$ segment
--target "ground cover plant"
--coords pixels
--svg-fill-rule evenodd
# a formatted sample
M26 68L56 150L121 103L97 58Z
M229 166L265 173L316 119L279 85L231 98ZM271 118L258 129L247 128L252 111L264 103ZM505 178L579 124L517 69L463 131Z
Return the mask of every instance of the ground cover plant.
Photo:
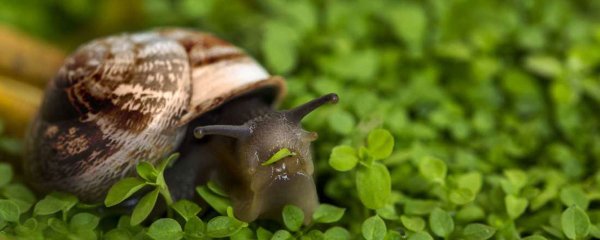
M287 205L282 212L283 222L260 221L245 223L234 217L226 195L215 183L197 187L197 193L209 203L207 207L188 201L173 202L161 173L178 155L173 155L157 167L144 163L138 165L137 174L114 185L104 203L93 205L81 203L71 195L57 192L38 197L22 183L18 170L5 163L0 163L0 239L199 239L220 238L243 239L529 239L583 239L600 238L600 17L600 2L551 0L498 1L438 0L414 1L376 1L358 0L336 1L297 0L291 1L192 1L33 1L0 2L0 22L47 40L64 49L72 49L85 40L110 33L167 25L183 26L210 31L246 49L272 72L287 77L289 93L284 107L294 106L320 95L335 91L341 97L338 104L312 114L303 121L305 128L320 133L314 145L316 178L321 204L313 216L306 216L297 206ZM0 137L1 161L15 162L22 153L22 138L6 135ZM145 194L129 214L102 206L116 206L138 192ZM168 209L163 217L150 213L155 206ZM305 218L313 219L310 225L302 225Z

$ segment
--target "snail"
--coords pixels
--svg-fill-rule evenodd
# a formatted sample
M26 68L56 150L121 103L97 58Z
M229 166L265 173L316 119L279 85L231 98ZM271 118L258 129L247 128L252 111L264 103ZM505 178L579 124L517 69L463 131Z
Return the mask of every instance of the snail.
M297 205L310 215L319 203L313 176L314 169L309 145L317 138L317 134L302 129L300 122L303 117L324 104L338 102L337 94L328 94L290 110L274 110L285 94L285 81L280 77L269 75L263 67L237 47L208 33L174 28L100 38L82 46L66 59L64 64L46 88L42 104L30 127L26 143L26 156L23 163L24 175L32 187L42 192L54 190L72 193L85 202L101 202L111 185L122 178L133 175L136 164L142 160L155 164L160 160L174 152L180 152L180 158L165 173L165 179L175 199L194 198L194 187L211 179L222 185L231 198L236 217L245 221L273 217L287 204ZM269 157L284 148L289 149L292 154L272 164L263 164Z

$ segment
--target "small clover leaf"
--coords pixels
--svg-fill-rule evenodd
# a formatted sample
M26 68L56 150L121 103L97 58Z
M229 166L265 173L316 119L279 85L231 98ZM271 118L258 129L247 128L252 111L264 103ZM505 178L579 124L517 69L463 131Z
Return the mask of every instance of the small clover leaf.
M418 217L412 217L403 215L400 219L403 225L408 229L415 232L419 232L423 230L425 227L425 222L422 218Z
M429 217L429 222L431 229L437 236L442 237L448 237L454 230L454 222L451 216L445 211L439 208L435 208L431 213Z
M2 187L9 183L12 179L13 175L13 171L11 166L9 164L5 163L0 163L0 187Z
M75 230L73 231L91 230L95 229L98 226L100 218L92 214L88 213L78 213L73 216L70 221L70 229Z
M232 205L229 199L219 195L210 190L208 186L204 185L206 186L201 186L196 188L196 192L214 209L221 214L226 214L227 207Z
M387 230L385 223L381 218L377 216L373 216L365 220L362 225L362 236L367 240L382 240L385 238Z
M158 175L158 171L157 170L153 165L148 162L141 162L137 164L136 169L138 175L143 179L150 183L152 183L156 182L156 179Z
M320 204L316 209L314 212L312 217L315 222L322 223L331 223L339 221L343 216L345 212L345 208L340 208L332 205L326 204Z
M177 202L170 206L178 213L187 221L191 218L195 217L199 212L200 214L201 208L195 203L185 199Z
M439 159L430 156L426 156L420 160L418 167L421 174L426 178L431 181L443 184L446 177L447 172L447 168L445 162Z
M590 224L591 226L590 220L586 213L577 205L573 205L564 211L561 216L561 223L562 229L565 235L570 239L583 239L589 234L590 230Z
M286 227L290 230L294 232L299 230L304 221L304 212L300 208L293 205L287 205L283 208L282 215L283 221Z
M182 229L180 225L176 220L168 218L162 218L152 223L148 229L147 235L153 239L160 240L178 240L182 238L184 234Z
M232 217L226 216L219 216L212 219L207 223L206 232L209 237L218 238L229 237L236 233L241 229L248 226L247 224Z
M13 222L17 222L19 221L19 217L21 213L17 204L10 200L8 200L0 199L0 221Z
M157 199L159 194L159 190L158 188L148 193L143 197L140 200L135 207L132 213L131 218L131 225L137 225L139 224L146 219L154 208Z
M483 224L475 223L471 223L473 224L468 224L463 230L462 236L467 240L483 240L491 238L495 233L496 229L492 227Z
M282 148L274 154L267 160L264 162L260 164L263 166L267 166L272 164L284 158L291 156L295 156L297 154L293 152L292 152L287 148Z
M365 167L363 166L359 167L356 173L356 185L360 201L368 208L373 209L378 209L384 207L389 201L391 194L391 179L390 174L386 166L378 162L374 162L370 167Z
M379 160L384 159L390 156L393 150L394 146L394 139L390 132L386 130L382 129L375 129L369 133L367 140L367 147L371 155L375 160Z
M144 187L148 184L136 178L124 178L112 186L109 190L104 202L107 207L114 206L122 202Z
M359 160L355 149L349 146L341 145L343 146L336 146L332 151L329 159L329 163L331 167L338 171L348 171L354 169L357 164Z

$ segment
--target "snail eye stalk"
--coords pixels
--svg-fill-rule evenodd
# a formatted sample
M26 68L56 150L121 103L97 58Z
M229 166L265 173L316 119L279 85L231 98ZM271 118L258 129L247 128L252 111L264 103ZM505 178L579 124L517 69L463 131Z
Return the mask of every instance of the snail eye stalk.
M251 131L248 127L243 125L239 126L231 125L210 125L208 126L196 127L194 130L194 136L198 139L200 139L207 135L218 135L230 137L238 139L242 139L251 135Z
M308 102L293 109L291 109L285 112L286 117L292 122L299 123L306 115L325 104L330 103L337 103L339 99L338 95L334 93L329 94L325 95Z

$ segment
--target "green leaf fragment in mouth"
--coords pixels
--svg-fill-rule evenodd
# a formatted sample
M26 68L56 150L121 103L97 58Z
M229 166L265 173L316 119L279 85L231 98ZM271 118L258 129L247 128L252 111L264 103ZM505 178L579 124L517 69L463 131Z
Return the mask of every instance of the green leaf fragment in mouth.
M274 154L266 161L261 164L263 166L267 166L272 164L284 158L291 156L295 156L296 154L296 153L291 151L287 148L282 148Z

